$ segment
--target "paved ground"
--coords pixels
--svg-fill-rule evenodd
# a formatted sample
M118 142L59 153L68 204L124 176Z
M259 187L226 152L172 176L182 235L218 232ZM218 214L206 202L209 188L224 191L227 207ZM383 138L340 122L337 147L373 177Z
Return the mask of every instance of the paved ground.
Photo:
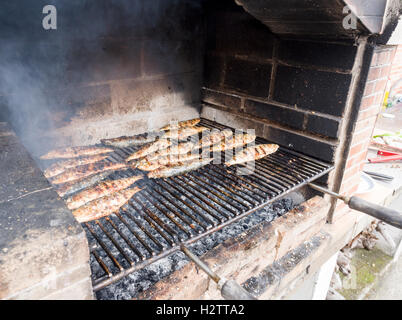
M402 300L402 254L396 263L384 274L380 280L379 278L379 284L371 291L369 295L366 299L369 300ZM397 199L393 201L389 207L396 209L401 210L402 206L402 194Z
M378 118L376 125L376 129L380 129L392 131L397 131L402 129L402 103L399 104L392 107L382 111L382 113L386 113L391 114L395 116L395 118L387 118L380 115Z

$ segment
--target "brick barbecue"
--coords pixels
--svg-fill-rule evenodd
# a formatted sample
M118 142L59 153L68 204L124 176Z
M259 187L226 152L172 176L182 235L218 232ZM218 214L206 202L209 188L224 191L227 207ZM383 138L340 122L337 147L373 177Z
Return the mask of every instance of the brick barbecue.
M18 7L5 3L0 11L1 36L8 40L0 50L0 293L1 299L222 299L218 286L180 250L185 244L220 276L235 280L256 297L263 299L286 297L366 225L355 223L347 205L308 186L312 181L337 193L350 196L356 193L371 136L384 96L392 64L401 49L386 44L396 26L400 9L398 1L380 1L371 7L362 7L354 1L308 1L194 0L132 1L118 0L88 4L77 2L57 5L58 25L57 30L44 30L40 23L43 4L39 3ZM278 153L256 162L256 172L242 176L219 165L212 164L183 176L143 183L145 191L133 197L125 207L111 216L80 225L43 175L46 164L38 158L52 148L100 144L102 139L134 135L156 130L173 120L180 121L199 117L205 127L255 131L258 143L274 143L280 146ZM350 6L357 20L355 29L342 26L344 6ZM107 161L121 161L132 149L116 149ZM114 175L120 177L137 173L131 170ZM338 220L348 228L339 228Z

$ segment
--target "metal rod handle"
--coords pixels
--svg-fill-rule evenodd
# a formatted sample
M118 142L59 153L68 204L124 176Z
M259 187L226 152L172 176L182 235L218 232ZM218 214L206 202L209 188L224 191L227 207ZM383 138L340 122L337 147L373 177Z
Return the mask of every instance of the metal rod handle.
M365 213L384 222L400 229L402 229L402 213L395 210L391 209L372 203L361 198L355 196L349 197L344 196L312 183L307 184L312 188L316 190L330 195L331 196L343 201L352 209Z
M361 198L353 196L349 199L348 206L352 209L357 210L363 212L384 222L397 228L402 229L402 213L395 210L378 205L367 201Z
M217 283L221 290L221 294L224 299L229 300L258 300L242 287L234 280L227 280L219 276L214 272L201 260L189 249L186 246L182 245L181 250L199 267L214 281Z

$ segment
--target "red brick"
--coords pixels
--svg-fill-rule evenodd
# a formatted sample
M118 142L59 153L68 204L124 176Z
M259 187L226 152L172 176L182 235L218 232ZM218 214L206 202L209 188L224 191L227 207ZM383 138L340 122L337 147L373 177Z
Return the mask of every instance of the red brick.
M375 82L375 87L374 92L378 92L383 93L386 87L388 80L389 79L381 79L383 80L379 80Z
M372 95L364 97L363 98L361 102L360 109L360 110L364 110L369 108L373 105L375 101L376 95Z
M390 65L386 66L380 67L381 71L380 72L380 76L376 77L378 78L381 78L388 77L391 71L392 66Z
M364 150L359 153L354 155L353 157L349 157L346 164L345 170L360 164L364 162L367 154L367 150Z
M359 184L360 183L351 184L347 184L349 183L345 184L345 188L341 188L341 194L344 195L351 196L358 190ZM359 183L360 181L360 175L359 177Z
M360 113L359 111L358 121L366 119L372 117L377 116L381 109L381 104L377 103L370 107L360 111Z
M374 52L373 55L371 65L371 67L377 66L378 56L379 56L379 52Z
M360 183L360 171L357 171L357 172L349 177L343 178L340 190L341 195L342 194L347 195L355 191L356 191L357 188L356 188Z
M370 81L375 80L379 78L380 78L381 74L381 67L371 67L368 75L367 81Z
M350 178L356 175L360 172L360 165L359 165L352 167L345 170L343 176L343 181L347 181Z
M382 65L387 64L391 62L391 55L389 51L383 51L378 54L378 57L376 65Z
M384 92L382 92L377 94L376 94L375 98L375 102L374 103L380 106L381 106L383 102Z
M356 146L351 147L349 153L349 157L351 157L361 152L362 150L363 152L363 143L359 143L359 144L354 145Z
M357 143L349 149L349 157L353 157L360 153L360 152L367 151L369 145L371 140L370 137L367 137L367 139L363 140L359 143Z
M392 47L390 61L393 62L398 53L402 52L400 51L401 45L397 46L393 48Z
M373 82L367 82L366 85L364 93L364 97L368 96L374 93L375 91L374 92L376 84L376 82L375 81Z
M371 118L364 119L360 121L358 121L357 120L356 125L354 131L355 132L359 132L365 128L373 128L375 124L377 117L373 117Z
M351 147L352 147L358 144L364 143L371 138L372 128L365 128L357 132L352 135Z

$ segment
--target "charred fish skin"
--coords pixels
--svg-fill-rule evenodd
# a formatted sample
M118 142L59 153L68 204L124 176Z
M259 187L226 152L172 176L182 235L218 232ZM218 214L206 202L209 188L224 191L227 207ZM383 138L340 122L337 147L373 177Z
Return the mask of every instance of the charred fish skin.
M200 161L191 161L188 163L180 163L172 166L168 166L160 167L159 169L152 171L148 173L148 178L152 179L159 178L165 178L173 176L180 175L186 173L190 171L196 170L208 164L214 159L211 158L207 158L209 159L204 159Z
M57 149L49 151L47 154L41 156L40 159L47 160L51 159L64 158L76 158L82 156L87 156L99 154L110 153L114 151L113 149L104 147L92 146L80 146L76 147L70 147L62 149Z
M274 153L278 150L279 146L275 144L262 144L264 145L259 145L246 148L237 154L231 159L225 163L226 166L230 166L260 159L270 154Z
M104 145L120 148L124 148L132 146L142 145L148 143L154 142L161 133L151 132L153 133L147 133L144 137L143 135L127 136L123 136L115 138L107 139L102 139L101 142Z
M159 130L164 131L173 130L187 127L191 127L196 125L200 122L200 118L195 118L197 119L193 119L179 122L176 124L170 124L163 127Z
M127 188L137 181L143 178L143 176L133 176L131 177L113 180L109 180L101 182L96 185L92 188L87 189L80 192L66 199L67 206L71 211L78 208L93 200L109 195L115 192L120 191Z
M50 178L55 176L63 172L67 169L75 167L82 165L93 163L106 159L109 155L99 154L101 155L96 155L79 158L74 158L52 164L51 166L44 170L44 174L46 178Z
M60 184L80 179L91 175L97 173L110 170L118 170L128 166L126 163L102 162L99 162L90 164L83 165L73 168L68 169L62 173L50 179L52 184Z
M56 190L56 191L59 195L61 197L69 196L75 193L84 189L89 188L106 178L111 175L114 171L115 170L108 170L110 171L105 171L100 173L94 174L88 177L77 180L60 185L56 185L54 186Z
M148 144L144 146L139 150L136 151L126 158L126 162L140 158L144 157L159 150L160 149L164 149L169 147L173 144L170 140L164 139L160 139L156 141Z
M115 193L96 199L76 209L72 212L77 221L80 223L86 222L104 217L114 213L117 211L132 198L133 195L142 189L135 187L133 188L127 189L115 192Z

